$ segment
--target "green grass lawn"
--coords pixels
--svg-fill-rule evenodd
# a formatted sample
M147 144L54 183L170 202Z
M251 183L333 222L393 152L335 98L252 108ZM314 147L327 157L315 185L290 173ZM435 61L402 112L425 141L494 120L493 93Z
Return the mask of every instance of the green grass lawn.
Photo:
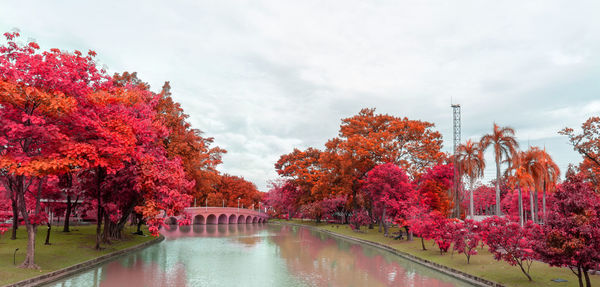
M62 227L53 226L51 232L50 241L51 245L44 245L47 229L45 226L39 227L36 238L36 253L35 262L42 269L38 270L31 270L16 268L25 258L27 238L26 230L24 226L19 227L16 240L10 240L10 230L0 237L0 285L4 285L16 282L73 265L79 263L119 250L134 246L141 243L152 240L152 236L139 236L131 234L136 228L127 226L124 232L125 238L120 241L116 241L109 245L103 245L104 249L100 251L95 251L95 226L90 225L86 226L71 226L71 232L67 233L62 232ZM19 248L16 254L16 265L13 265L13 254L16 248ZM143 231L147 234L147 229Z
M493 255L485 248L478 248L478 254L471 257L470 264L467 264L466 256L455 252L452 256L451 252L444 255L440 255L439 249L433 245L433 241L426 241L425 244L427 251L422 250L420 237L412 241L401 240L393 240L393 238L384 237L383 234L378 232L377 226L370 230L364 226L360 229L365 233L352 231L348 225L344 225L321 223L317 225L312 221L307 221L295 220L291 221L279 220L272 220L274 221L298 223L306 225L315 226L322 229L349 236L388 245L400 251L447 266L483 278L509 286L579 286L576 276L567 268L561 268L551 267L544 263L540 262L533 262L530 274L534 281L529 282L518 266L511 266L504 262L494 260ZM592 286L600 286L600 275L590 275ZM568 282L557 283L550 280L557 278L568 280ZM399 228L392 228L390 232L396 232Z

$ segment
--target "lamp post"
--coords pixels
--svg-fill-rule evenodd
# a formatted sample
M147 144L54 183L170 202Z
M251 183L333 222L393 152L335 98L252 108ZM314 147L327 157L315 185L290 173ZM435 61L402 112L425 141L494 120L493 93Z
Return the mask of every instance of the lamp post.
M238 202L238 211L239 213L239 209L240 205L239 204L240 199L239 196L237 200Z
M13 265L16 265L16 253L19 249L20 248L16 248L14 252L13 259Z
M205 205L205 209L207 212L207 204L208 198L206 198Z
M222 202L222 206L224 209L224 198Z

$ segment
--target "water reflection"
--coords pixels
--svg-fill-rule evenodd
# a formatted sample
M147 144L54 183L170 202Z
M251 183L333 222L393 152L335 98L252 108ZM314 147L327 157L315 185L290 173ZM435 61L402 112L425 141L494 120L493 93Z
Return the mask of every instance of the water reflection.
M295 227L258 224L235 224L231 225L215 225L167 226L160 231L167 238L164 242L87 272L59 282L53 286L260 286L447 286L465 286L466 284L417 264L401 260L397 257L381 250L332 238L325 234Z
M430 272L411 262L401 261L395 256L367 246L349 243L345 241L337 240L322 233L302 228L283 226L278 230L277 235L270 238L279 248L281 257L285 259L288 266L294 274L299 274L304 277L308 277L319 286L446 286L456 286L451 282L445 282L430 276L435 272ZM420 273L416 271L426 271Z
M167 240L173 240L184 237L232 237L256 234L267 228L266 224L254 223L256 224L242 224L220 225L189 225L185 226L169 225L165 225L161 230L161 234L163 234Z

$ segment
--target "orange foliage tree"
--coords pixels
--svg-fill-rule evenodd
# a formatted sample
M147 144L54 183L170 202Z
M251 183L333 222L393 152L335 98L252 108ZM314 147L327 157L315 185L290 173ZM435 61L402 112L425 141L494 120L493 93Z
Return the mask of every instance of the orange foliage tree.
M360 189L366 179L367 173L377 165L385 163L391 163L399 166L408 173L410 177L414 178L429 168L443 161L447 156L441 152L442 142L442 137L440 133L433 129L434 124L423 121L411 120L384 114L376 114L374 109L363 109L356 115L342 120L338 137L333 138L326 143L323 151L313 148L303 151L296 149L291 153L281 156L275 167L280 175L294 182L304 192L300 200L304 203L340 196L346 197L354 209L361 205L370 210L372 205L369 198L360 198Z
M558 133L568 136L569 140L573 146L573 148L583 156L583 161L580 165L579 168L584 175L589 178L595 188L596 192L600 192L600 117L591 117L581 125L581 133L576 133L574 129L566 127Z
M259 204L264 203L263 193L259 191L253 183L246 180L242 177L225 174L220 176L213 192L207 193L206 202L209 206L219 206L247 208L259 208Z
M227 151L219 147L210 147L214 140L212 137L202 137L202 131L197 129L193 129L187 119L189 116L185 114L179 103L172 100L169 81L164 83L157 106L155 108L159 121L169 130L169 134L164 140L164 145L168 153L169 157L180 157L188 179L195 181L195 185L192 194L197 201L201 202L205 201L208 195L214 191L214 186L219 182L220 178L216 166L222 162L222 155Z

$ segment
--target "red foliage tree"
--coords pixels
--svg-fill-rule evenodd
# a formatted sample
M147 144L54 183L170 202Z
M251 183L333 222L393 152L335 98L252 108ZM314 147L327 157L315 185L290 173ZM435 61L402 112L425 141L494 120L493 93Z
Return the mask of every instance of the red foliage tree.
M28 232L28 242L26 258L20 267L29 268L37 268L35 261L35 238L37 226L36 219L40 217L39 208L34 209L34 213L30 214L25 199L25 194L34 180L70 171L74 167L86 166L89 147L72 136L74 131L71 125L74 119L84 123L88 117L86 109L78 109L78 105L83 105L87 102L86 95L103 84L106 78L102 72L98 71L92 57L96 53L90 52L88 57L77 51L72 54L53 49L48 52L38 53L39 46L34 42L22 46L13 41L18 37L18 33L5 33L8 44L0 47L0 147L0 168L3 172L2 181L16 202Z
M297 187L290 181L279 180L271 183L271 187L267 194L267 204L275 211L274 215L280 217L285 214L287 219L291 219L299 209L298 202L299 204L299 198L301 195L301 190Z
M332 220L338 213L342 218L340 223L344 223L346 214L347 215L348 211L346 207L347 199L343 196L339 196L337 197L324 199L321 203L323 209L323 213L327 220Z
M493 214L493 208L495 205L495 189L492 187L484 185L478 187L473 191L474 201L474 214Z
M444 165L437 165L427 170L425 174L418 179L418 191L423 196L425 204L427 204L432 210L436 210L445 215L448 216L453 206L453 203L449 197L448 192L452 186L452 181L454 174L453 164L446 164Z
M366 225L373 223L371 218L366 210L362 209L363 210L354 210L354 211L349 220L351 228L356 231L360 231L360 227Z
M386 163L375 167L368 173L366 181L362 189L372 201L375 208L381 211L381 218L380 223L384 228L384 235L387 236L388 232L387 218L394 218L406 220L408 216L406 213L412 205L417 203L417 197L415 189L405 172L397 166L391 163Z
M484 243L489 247L489 251L493 254L495 259L505 261L511 265L518 265L525 276L531 281L532 279L529 273L532 262L536 259L536 253L532 250L536 244L536 238L542 231L540 226L529 221L522 227L519 223L512 221L505 217L494 216L483 221L480 234Z
M466 255L468 265L470 262L470 257L477 254L477 247L481 241L481 237L479 233L480 227L478 223L469 219L464 220L466 221L457 222L454 229L453 238L453 249L457 251L459 254L462 253Z
M421 241L423 250L426 250L424 240L434 240L434 243L439 246L440 254L447 252L454 239L455 230L457 229L457 221L453 219L449 219L438 211L436 210L410 220L411 227L413 231L417 236L421 237Z
M435 216L430 218L433 220L432 227L433 225L432 235L434 242L437 244L441 254L447 252L453 241L456 228L457 230L456 220L447 218L442 216Z
M582 174L568 175L567 180L559 186L557 192L553 195L554 203L551 207L548 216L548 220L544 226L544 233L540 237L535 249L543 261L553 266L568 266L578 278L579 286L583 286L582 275L585 279L586 286L591 286L588 270L598 268L600 261L600 195L594 193L592 186Z
M421 213L420 216L416 216L409 220L409 223L414 234L421 238L422 249L427 251L424 241L433 239L433 233L435 226L435 221L437 220L431 217L444 217L438 211L434 211L429 213Z

